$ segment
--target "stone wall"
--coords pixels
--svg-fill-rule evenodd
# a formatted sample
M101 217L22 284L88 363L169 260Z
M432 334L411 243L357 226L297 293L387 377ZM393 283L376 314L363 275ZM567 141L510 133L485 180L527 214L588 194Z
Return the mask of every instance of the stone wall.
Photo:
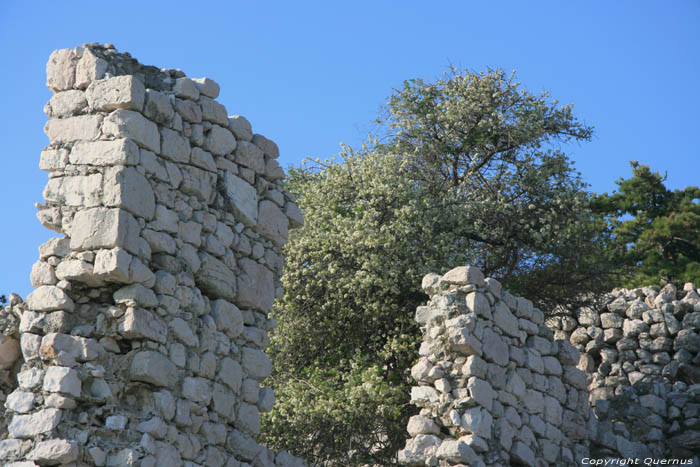
M555 337L570 340L582 353L579 367L588 374L590 402L595 411L597 424L595 437L591 439L592 454L599 456L625 457L690 458L700 452L700 296L693 284L686 284L683 291L677 291L673 284L662 287L647 287L631 290L619 289L604 297L604 308L601 312L588 308L578 309L574 317L565 316L552 318L548 323L555 331Z
M588 456L588 420L592 418L588 402L586 374L577 368L580 353L566 339L554 340L552 331L544 325L544 315L526 299L509 295L496 280L486 279L478 269L471 267L457 267L441 277L431 273L423 281L423 289L431 296L428 305L417 308L416 319L422 327L424 340L420 348L420 360L410 371L418 385L412 388L411 401L421 408L420 414L411 418L408 425L409 440L399 455L400 464L409 466L494 465L569 465Z
M51 143L41 154L40 167L50 174L38 216L42 224L62 235L42 244L30 278L35 289L23 302L17 296L0 315L0 368L7 429L0 447L3 465L275 466L302 464L284 452L274 454L254 441L260 430L259 412L270 411L275 394L260 385L270 373L272 365L263 351L276 321L267 317L274 298L280 295L281 251L290 229L304 222L293 198L284 190L276 143L254 132L244 116L228 116L225 107L216 101L220 87L210 79L190 79L180 70L164 70L140 64L127 53L118 53L112 46L90 45L54 51L47 65L47 86L55 93L44 109L50 118L44 129Z

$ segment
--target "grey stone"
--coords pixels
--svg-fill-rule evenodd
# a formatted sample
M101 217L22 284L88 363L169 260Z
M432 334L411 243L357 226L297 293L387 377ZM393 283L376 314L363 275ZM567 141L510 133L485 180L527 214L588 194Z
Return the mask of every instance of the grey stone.
M442 442L436 452L436 456L440 459L444 459L452 463L459 463L463 462L470 463L474 462L477 458L476 454L466 442L459 440L449 440L449 439Z
M263 151L257 146L246 141L240 141L237 146L235 153L235 162L249 168L262 175L265 171L265 163Z
M206 253L200 253L199 257L201 265L195 276L196 282L200 289L214 299L220 298L232 302L236 299L236 277L232 270L225 264L213 256Z
M97 249L104 248L109 249L119 246L133 253L137 254L139 250L139 226L133 215L123 209L115 208L93 208L91 209L78 211L71 224L70 235L70 249L75 250Z
M52 144L61 143L69 143L82 140L95 140L99 135L100 129L103 119L102 115L83 115L60 119L52 119L47 122L44 129ZM112 136L119 137L116 134Z
M511 313L509 307L502 301L498 301L495 306L495 310L493 316L494 323L499 327L507 334L516 338L519 334L519 330L518 319Z
M122 208L130 212L136 216L142 217L148 220L153 218L155 211L155 196L150 184L144 175L140 174L134 167L115 167L109 168L105 171L105 181L103 187L103 202L105 206Z
M461 426L466 430L474 434L487 439L491 439L491 434L493 419L489 412L480 407L474 407L466 410L461 417Z
M177 370L175 366L169 359L159 352L151 351L141 351L133 357L130 368L130 380L146 382L157 386L168 387L172 387L175 383L177 379Z
M167 342L168 328L157 318L150 312L141 308L130 308L129 307L118 324L118 329L121 335L130 339L137 339L146 338L163 344Z
M280 153L277 144L273 141L259 134L254 134L253 137L252 142L256 145L263 150L264 154L273 159L278 158Z
M251 377L261 381L269 376L272 370L272 365L269 359L265 353L259 350L248 347L242 347L242 359L241 364L246 373Z
M72 312L74 308L74 304L70 297L59 287L50 285L46 285L37 288L27 296L26 303L30 310L41 312L47 312L57 310L63 310L67 312Z
M254 261L244 257L239 263L241 272L237 280L238 284L236 302L240 307L251 307L267 313L270 309L275 299L273 275L271 271L264 266Z
M225 192L230 205L238 219L246 225L250 227L256 225L258 220L258 196L254 187L242 179L228 172L227 171L224 178Z
M49 366L46 371L43 383L43 390L47 392L57 392L65 395L72 396L77 398L81 396L81 382L76 370L69 368L57 366Z
M533 451L524 443L520 441L516 441L511 448L510 452L511 458L520 463L531 466L535 465L535 456Z
M234 338L240 335L243 330L243 319L240 310L233 304L224 300L219 299L212 302L211 305L211 313L217 325L217 330L225 333L230 337Z
M407 440L405 447L398 452L398 460L402 465L411 466L424 466L427 459L435 455L437 449L441 443L441 439L434 435L418 435L413 438Z
M77 460L79 453L79 448L76 442L63 439L51 439L38 442L32 451L27 455L27 459L35 461L40 465L54 465L58 464L63 465L68 464Z
M268 200L262 200L259 204L257 227L258 231L264 236L270 239L276 244L281 246L288 240L288 220L277 205Z

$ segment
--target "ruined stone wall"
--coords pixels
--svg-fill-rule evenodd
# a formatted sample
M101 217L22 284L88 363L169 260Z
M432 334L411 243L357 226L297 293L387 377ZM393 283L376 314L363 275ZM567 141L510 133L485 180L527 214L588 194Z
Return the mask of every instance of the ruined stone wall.
M61 234L42 245L30 278L35 289L23 302L17 297L1 314L3 355L0 364L6 428L0 447L2 465L275 466L302 464L284 452L274 454L254 441L260 430L259 412L270 411L275 397L271 390L260 386L272 368L263 350L276 323L267 316L275 296L280 296L281 250L290 229L303 223L301 213L281 182L284 175L277 162L278 146L253 130L243 116L228 117L225 107L216 101L220 87L210 79L190 79L182 72L141 65L127 53L119 53L111 46L91 45L54 51L47 65L47 86L55 93L44 109L50 118L45 128L51 144L41 153L40 167L50 174L38 216L43 225ZM16 361L6 349L16 349L19 340L22 356Z
M409 439L398 460L406 466L499 465L569 465L588 456L588 424L591 417L588 399L586 374L577 368L580 353L566 340L554 340L552 331L544 325L544 315L527 300L502 291L500 283L492 279L486 279L478 269L471 267L457 267L441 277L431 273L423 279L423 289L431 296L428 305L417 308L416 319L422 328L424 339L420 349L420 360L410 371L417 384L411 391L412 402L421 408L420 414L411 418L408 425Z
M589 308L580 308L573 317L567 316L553 318L548 324L555 330L555 338L568 339L582 352L579 367L588 374L590 401L596 415L597 425L592 443L592 454L599 457L621 457L694 458L697 466L700 452L700 297L694 284L686 284L683 291L677 291L673 284L662 287L647 287L631 290L619 289L604 297L604 308L600 312Z

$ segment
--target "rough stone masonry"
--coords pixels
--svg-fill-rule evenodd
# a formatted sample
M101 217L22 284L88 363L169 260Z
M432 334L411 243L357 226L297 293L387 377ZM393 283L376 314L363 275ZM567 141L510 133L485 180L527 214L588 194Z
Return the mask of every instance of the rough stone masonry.
M216 101L220 87L209 78L190 79L181 71L146 66L110 45L93 44L53 52L47 65L47 85L54 94L44 110L50 118L44 129L51 143L41 154L40 167L50 174L38 215L42 224L60 234L39 247L40 256L30 275L35 290L23 301L15 295L1 315L0 362L2 396L5 408L0 458L6 466L64 465L81 466L297 466L303 463L285 452L273 453L255 442L260 430L259 413L271 410L275 394L261 385L272 369L264 350L275 321L267 316L274 299L280 295L281 251L290 229L303 224L302 214L283 184L277 144L254 131L244 116L228 116L225 107Z

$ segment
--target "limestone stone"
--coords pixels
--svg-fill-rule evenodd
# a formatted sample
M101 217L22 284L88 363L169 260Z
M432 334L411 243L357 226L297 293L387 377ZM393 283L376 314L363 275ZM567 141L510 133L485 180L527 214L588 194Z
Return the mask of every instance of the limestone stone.
M254 144L246 141L239 141L235 151L235 159L236 163L254 170L257 174L263 174L265 171L265 163L263 150Z
M102 126L102 130L105 136L117 138L132 138L138 145L156 153L160 153L160 135L157 125L144 117L139 113L132 110L118 109L109 114L104 120ZM82 138L85 139L93 139L91 138Z
M494 323L499 327L507 334L516 338L519 334L519 329L518 320L511 312L507 305L502 300L496 303L494 308L493 317Z
M473 284L479 287L484 287L485 285L483 273L479 269L472 266L461 266L452 269L442 276L442 281L448 283L448 284L463 285Z
M206 406L210 403L212 396L212 391L211 382L205 378L197 377L185 377L183 384L183 396L192 401L201 403Z
M224 179L225 192L231 207L234 213L241 222L247 226L251 227L256 225L258 220L258 196L254 187L242 179L226 171Z
M129 270L132 260L132 256L122 248L117 247L112 249L106 249L97 251L94 262L93 273L101 279L105 281L113 282L130 283Z
M44 149L42 152L40 157L39 168L44 171L53 172L64 169L69 160L68 154L70 154L68 150L62 148L58 149Z
M466 304L468 309L473 312L487 320L491 320L492 318L491 308L489 303L484 294L478 292L472 292L467 295L466 300ZM443 276L443 282L445 277Z
M436 452L436 456L440 459L444 459L452 463L463 463L461 462L471 463L475 461L477 457L476 454L468 444L461 440L444 440L440 445Z
M207 96L211 98L217 98L220 92L220 88L218 84L213 80L209 78L203 77L205 78L195 78L191 80L201 95Z
M22 439L29 438L33 438L38 435L49 432L56 428L60 422L61 418L61 411L54 408L47 408L28 415L14 415L8 427L9 437Z
M48 204L58 204L70 206L90 207L99 205L101 202L102 174L92 174L84 176L71 176L51 178L46 185L43 195Z
M180 318L175 317L168 323L168 327L172 333L172 335L180 340L188 346L193 347L199 347L199 341L196 335L192 331L192 330L186 322Z
M102 115L83 115L60 119L51 119L45 125L44 130L49 139L52 144L70 143L75 141L96 139L100 133L100 129L103 119Z
M71 164L80 164L98 166L125 165L134 165L139 163L140 155L138 146L130 139L121 138L110 141L82 141L77 143L71 148L69 158Z
M216 323L217 329L218 330L225 333L230 337L234 338L240 335L243 330L243 318L239 309L233 304L221 299L211 302L211 313Z
M510 453L512 458L517 462L521 463L525 465L535 465L535 455L533 451L524 443L520 441L516 441L512 447Z
M194 165L211 172L216 172L217 170L216 164L213 157L210 153L205 151L198 147L193 147L191 154L191 163Z
M283 245L288 240L288 222L287 218L282 212L276 204L268 200L262 200L259 204L259 213L257 225L258 231L263 235L271 240L278 245Z
M496 394L489 383L476 377L470 377L466 386L472 399L478 404L482 406L490 412L493 406L493 400L496 396Z
M96 56L89 48L84 49L81 57L76 66L75 75L75 86L79 89L85 89L92 81L100 79L104 77L108 67L108 63L103 59Z
M144 104L146 91L142 82L138 79L131 75L124 75L93 81L87 88L85 94L88 104L92 110L110 111L118 109L125 109L141 111Z
M254 134L253 137L252 142L261 149L262 149L265 155L273 159L278 158L280 153L277 144L273 141L259 134Z
M27 459L35 461L41 465L54 465L59 464L63 465L68 464L77 460L79 453L79 448L76 442L63 439L52 439L38 442L32 451L27 455Z
M173 106L168 96L165 94L152 89L148 89L145 96L146 100L144 110L144 115L149 119L158 123L168 125L174 117L174 111Z
M441 443L441 439L434 435L417 435L407 441L405 448L398 452L398 460L402 465L411 466L424 466L427 459L433 457Z
M235 300L238 305L242 307L250 307L261 310L265 313L269 311L275 298L274 291L273 275L271 271L264 266L247 258L243 258L239 263L241 271L237 279L238 285L238 293Z
M240 364L236 361L227 357L220 362L220 370L217 375L217 378L227 385L232 390L237 393L240 391L243 375L243 370Z
M71 238L70 243L71 250L80 250L121 247L132 253L139 253L139 225L131 213L119 208L105 208L101 207L78 211L71 224L70 234Z
M46 66L46 73L47 77L46 86L54 92L59 92L73 88L75 81L75 69L78 61L78 57L72 49L60 49L52 52Z
M163 387L172 387L175 383L177 379L177 370L175 366L169 359L159 352L151 351L141 351L133 357L130 368L130 379L136 381L140 381Z
M509 363L509 350L508 346L501 336L492 331L491 328L487 328L484 332L484 336L482 340L483 357L487 360L492 361L498 365L505 366Z
M244 117L239 115L233 116L228 116L229 128L234 134L237 140L242 141L247 141L249 142L253 140L252 126L248 120Z
M191 149L189 141L177 132L164 127L160 128L161 148L161 155L177 163L189 163L190 159Z
M202 120L202 111L201 107L194 102L190 100L186 99L176 99L175 104L175 109L180 116L187 122L194 123L200 123Z
M67 312L72 312L75 306L72 300L63 289L52 285L45 285L37 288L27 296L26 303L29 309L38 312L48 312L56 310L63 310Z
M249 376L258 380L261 381L269 376L272 370L272 365L266 354L260 350L248 347L242 347L242 357L241 361L242 367Z
M35 397L33 393L19 390L15 390L7 396L4 406L10 410L19 413L25 413L29 412L33 409Z
M79 113L87 107L88 103L83 92L76 90L68 90L54 95L44 109L46 114L50 117L67 117Z
M184 77L176 78L173 90L176 96L181 97L192 100L198 100L200 94L194 81L190 78Z
M181 171L182 177L182 182L180 188L184 193L195 195L199 199L205 202L209 202L214 192L217 180L217 174L191 166L188 167L182 167Z
M206 253L200 253L201 266L195 276L195 279L199 287L212 298L220 298L232 302L236 299L236 277L232 270L221 261L213 256Z
M485 439L489 439L491 435L493 419L489 412L482 408L478 407L474 407L466 410L461 417L461 426L466 430Z
M118 323L119 333L123 336L130 339L138 339L143 338L150 339L157 342L166 343L168 332L168 328L150 312L141 308L135 308L129 307Z
M43 383L43 390L47 392L57 392L66 395L76 397L80 397L81 393L81 382L76 370L69 368L57 366L49 366L46 371Z
M244 403L241 403L237 412L237 426L244 432L246 432L252 435L258 435L260 432L260 420L258 408L254 405Z
M202 119L223 126L228 126L228 120L226 108L211 98L204 96L200 96L199 103L202 110Z
M114 292L113 297L115 303L125 305L130 307L141 306L149 308L153 308L158 305L158 301L156 295L151 289L139 284L132 284L121 288Z

